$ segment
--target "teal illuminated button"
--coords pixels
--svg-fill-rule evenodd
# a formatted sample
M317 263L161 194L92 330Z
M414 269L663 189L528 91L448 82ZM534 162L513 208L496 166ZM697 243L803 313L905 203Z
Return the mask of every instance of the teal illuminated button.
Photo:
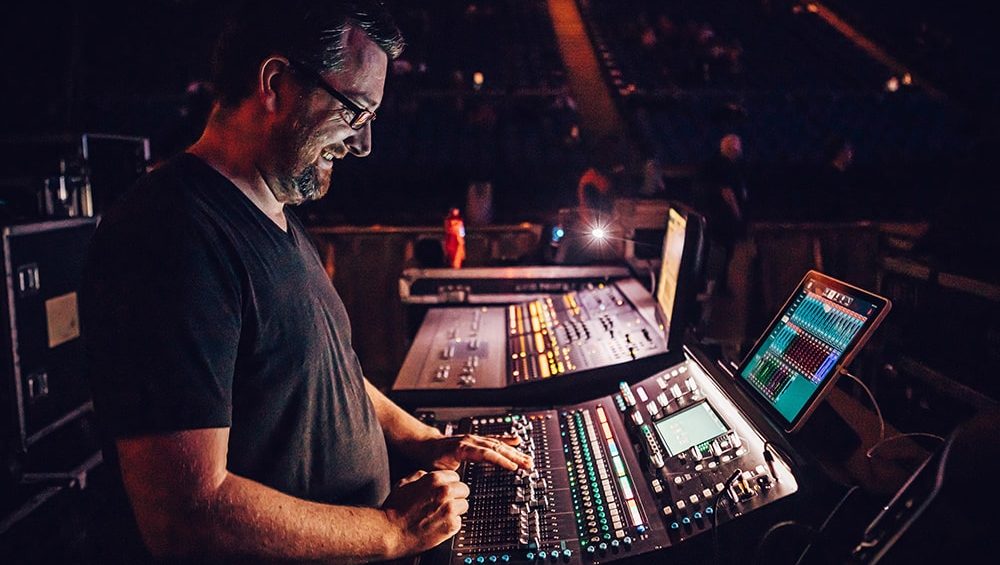
M501 561L505 562L505 563L510 561L510 555L506 554L504 554L500 557Z
M467 565L471 565L473 562L473 558L471 557L467 557L464 559L464 563Z
M547 556L547 552L545 551L541 551L538 553L538 557L540 560L544 560Z
M526 555L526 559L529 561L533 561L535 557L535 554L532 552L528 552Z
M499 558L495 555L491 555L488 559L491 563L496 563L498 559Z
M572 550L571 550L567 548L562 551L563 557L568 559L569 558L570 558L572 554Z
M485 563L485 557L483 556L479 556L476 558L476 562L480 564Z

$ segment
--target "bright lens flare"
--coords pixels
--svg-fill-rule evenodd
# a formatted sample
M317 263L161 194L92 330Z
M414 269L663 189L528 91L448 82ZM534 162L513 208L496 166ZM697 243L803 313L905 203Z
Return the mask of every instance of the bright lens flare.
M592 228L591 235L596 239L602 240L606 238L607 234L606 230L601 227Z

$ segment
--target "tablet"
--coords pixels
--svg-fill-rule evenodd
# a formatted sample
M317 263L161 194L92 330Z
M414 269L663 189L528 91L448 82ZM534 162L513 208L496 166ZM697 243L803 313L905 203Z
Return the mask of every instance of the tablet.
M771 419L788 432L797 431L831 388L843 367L847 366L891 308L891 303L886 299L814 271L809 271L739 367L735 379L763 409Z

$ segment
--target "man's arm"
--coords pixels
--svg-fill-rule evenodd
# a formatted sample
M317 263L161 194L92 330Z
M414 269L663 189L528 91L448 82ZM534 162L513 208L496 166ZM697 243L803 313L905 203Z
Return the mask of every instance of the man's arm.
M330 560L353 562L389 559L431 548L457 532L461 514L466 511L468 490L450 470L428 474L393 491L383 509L326 505L299 499L226 471L229 428L212 428L117 440L122 475L144 542L155 556L242 557L279 560Z
M436 429L419 421L388 398L366 379L365 386L387 440L409 458L437 469L457 469L461 461L485 461L511 470L532 467L531 458L514 448L519 442L518 438L511 436L502 436L493 438L470 435L446 437Z

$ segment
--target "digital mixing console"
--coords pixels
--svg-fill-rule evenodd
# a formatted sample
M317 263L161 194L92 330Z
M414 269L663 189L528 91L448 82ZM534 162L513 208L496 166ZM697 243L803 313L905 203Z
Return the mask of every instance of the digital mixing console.
M498 307L444 308L430 310L416 336L392 390L393 398L406 405L491 405L529 402L536 406L599 394L603 383L607 391L626 374L648 375L680 358L679 354L668 356L665 328L658 322L653 297L633 278L614 283L591 285L582 290L542 297L529 302Z
M789 465L782 458L764 459L764 438L694 358L690 358L634 385L620 383L618 393L587 402L548 410L466 418L447 426L452 433L515 434L522 440L518 448L534 457L534 470L515 473L487 464L467 463L459 470L463 481L470 486L469 510L457 535L422 558L421 563L464 565L495 563L604 563L663 550L796 492L799 487Z

